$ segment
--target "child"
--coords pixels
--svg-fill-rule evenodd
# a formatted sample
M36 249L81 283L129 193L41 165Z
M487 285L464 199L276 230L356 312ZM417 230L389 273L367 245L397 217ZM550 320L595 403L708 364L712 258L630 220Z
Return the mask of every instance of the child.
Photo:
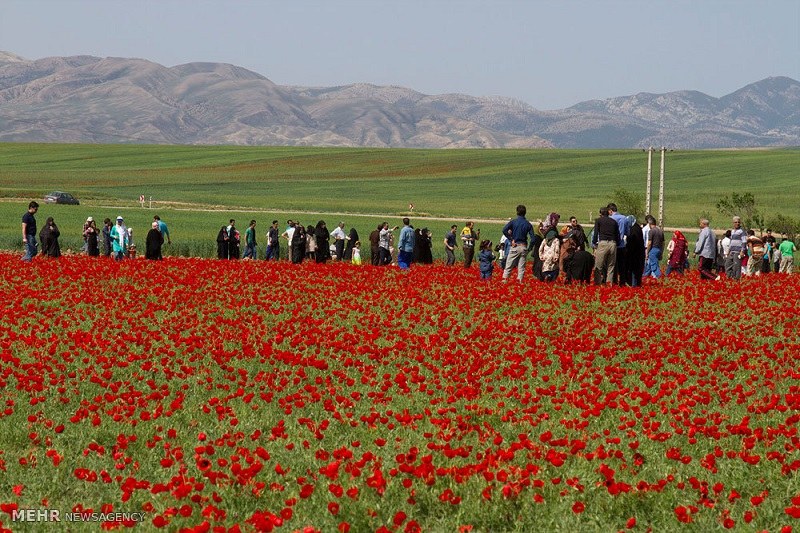
M356 241L353 247L352 252L352 264L359 265L361 265L360 249L361 243L360 245L360 241Z
M479 262L481 279L487 280L492 278L493 264L496 258L492 252L493 243L489 240L483 240L480 245Z

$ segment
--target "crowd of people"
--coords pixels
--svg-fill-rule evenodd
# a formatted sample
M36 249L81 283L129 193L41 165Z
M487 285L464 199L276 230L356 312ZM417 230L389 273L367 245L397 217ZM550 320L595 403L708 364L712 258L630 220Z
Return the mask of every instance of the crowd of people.
M502 229L497 246L489 239L481 240L473 221L467 221L461 231L454 223L444 237L445 266L454 266L459 245L463 256L463 267L470 268L477 259L481 279L490 279L498 263L504 282L516 271L517 281L523 281L529 254L532 260L532 274L541 281L552 282L561 276L567 282L640 286L643 279L682 274L688 269L691 246L681 231L675 229L669 242L655 218L648 214L641 224L634 216L621 214L613 202L599 210L599 215L589 233L572 216L567 224L560 224L560 215L552 212L535 225L528 220L526 207L518 204L515 218L509 220ZM699 220L700 230L692 255L697 259L701 279L716 280L775 272L792 273L796 245L787 238L777 240L770 229L758 237L753 229L742 229L740 217L734 217L731 229L717 236L706 219ZM341 261L362 265L362 245L357 231L341 222L330 232L324 220L308 225L289 219L281 232L278 220L273 220L265 235L267 242L264 260L288 259L291 263ZM406 270L413 264L433 264L433 235L427 227L414 229L409 218L402 218L402 228L382 221L369 235L369 264L377 266L394 265ZM113 224L107 217L100 229L89 216L83 226L83 251L91 256L112 256L118 260L137 256L132 232L120 215ZM219 259L258 259L257 221L251 220L244 233L244 253L241 252L241 235L233 218L217 233L217 255ZM155 214L145 241L145 258L162 260L162 245L171 241L167 225ZM22 218L24 260L30 261L38 252L36 215L39 205L34 200ZM44 256L60 256L59 229L50 216L38 235ZM666 255L666 268L662 275L661 263Z
M137 252L132 228L127 227L122 216L118 216L113 224L110 218L105 218L102 228L98 228L97 224L93 217L89 216L84 223L82 233L83 243L81 251L94 258L101 255L119 260L136 257ZM22 219L23 261L30 261L40 252L37 240L37 222L35 217L40 205L35 201L31 201ZM162 248L164 242L171 243L169 231L165 222L155 215L145 241L145 258L155 260L163 259ZM52 217L48 217L45 225L38 234L38 239L41 243L41 253L48 257L59 257L61 253L59 241L60 232Z

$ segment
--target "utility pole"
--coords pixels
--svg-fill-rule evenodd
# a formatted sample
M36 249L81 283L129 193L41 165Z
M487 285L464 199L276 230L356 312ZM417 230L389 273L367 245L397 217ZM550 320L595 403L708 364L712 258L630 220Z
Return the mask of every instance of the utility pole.
M664 228L664 188L665 166L665 156L667 148L662 146L661 151L660 173L659 194L659 212L658 219L660 228Z
M654 149L651 145L648 150L647 172L646 187L646 196L645 215L651 214L651 197L652 175L652 157Z

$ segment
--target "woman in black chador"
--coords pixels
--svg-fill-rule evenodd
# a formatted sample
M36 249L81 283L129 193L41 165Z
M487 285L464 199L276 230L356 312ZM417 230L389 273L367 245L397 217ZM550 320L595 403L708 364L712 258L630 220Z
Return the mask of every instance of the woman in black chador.
M323 219L317 223L315 228L316 246L317 244L316 261L318 263L325 263L330 257L330 246L329 242L330 234Z
M306 232L304 226L301 224L297 224L293 234L291 243L292 253L292 263L298 264L302 262L306 252Z
M60 246L58 240L60 232L52 217L49 216L44 226L40 232L39 237L42 244L42 253L47 256L56 258L60 256Z
M226 226L222 226L217 236L217 253L219 259L228 259L228 235Z
M157 227L159 227L158 222L154 221L146 237L146 242L145 259L161 260L162 258L161 248L163 244L164 240L163 236Z
M428 228L415 229L415 237L413 253L413 262L420 264L432 264L432 243Z
M356 242L359 242L359 237L358 233L354 227L351 227L345 249L344 250L343 259L347 261L352 261L352 256L353 248Z

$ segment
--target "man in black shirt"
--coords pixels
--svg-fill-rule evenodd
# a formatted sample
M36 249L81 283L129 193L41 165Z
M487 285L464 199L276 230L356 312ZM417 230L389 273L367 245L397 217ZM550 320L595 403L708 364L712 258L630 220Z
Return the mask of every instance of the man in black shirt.
M23 245L25 248L25 253L22 259L24 261L31 261L33 257L37 255L37 240L36 242L37 228L35 216L38 210L39 204L32 200L29 204L28 211L22 216L22 235Z
M609 217L609 210L606 206L600 209L600 217L596 220L593 233L592 245L595 250L595 284L600 285L613 280L616 258L617 246L620 240L618 223Z

